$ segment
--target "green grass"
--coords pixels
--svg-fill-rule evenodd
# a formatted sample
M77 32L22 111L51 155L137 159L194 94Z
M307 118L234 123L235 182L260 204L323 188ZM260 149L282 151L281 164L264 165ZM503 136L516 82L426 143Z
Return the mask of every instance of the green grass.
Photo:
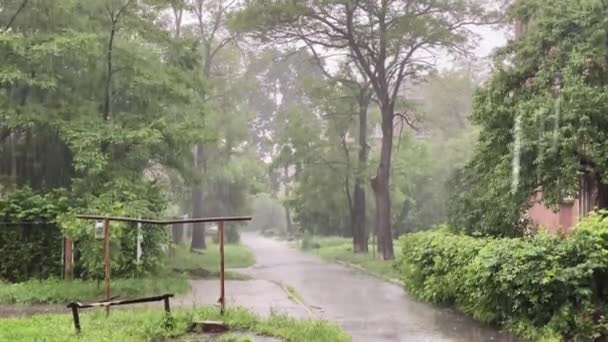
M111 286L112 296L119 296L123 298L130 298L167 293L179 294L190 291L189 276L204 278L217 278L219 273L219 246L210 242L204 254L190 253L185 245L176 248L174 255L167 260L167 269L159 274L145 278L119 279L112 279ZM12 284L0 282L0 304L63 304L73 301L95 301L103 299L103 283L93 280L76 280L69 282L58 279L48 279L46 280L33 280L25 282ZM254 255L248 248L242 245L227 244L225 248L225 262L226 268L239 268L251 266L255 263ZM226 271L226 279L239 280L248 280L250 276L232 271Z
M33 280L21 283L10 284L6 283L0 283L0 304L37 304L52 303L65 304L72 301L95 301L103 298L103 282L75 280L69 282L58 279L48 279L46 280ZM163 276L144 278L122 279L113 279L111 283L111 290L112 296L119 296L123 298L129 298L166 293L184 293L191 289L187 276L173 273L169 276Z
M303 299L297 291L291 286L286 286L286 291L288 295L289 298L293 301L299 304L300 304L304 303Z
M176 247L173 254L169 260L169 267L176 270L185 271L204 269L213 272L219 271L220 258L218 245L208 241L207 248L203 254L191 253L187 246L181 245ZM224 250L226 268L243 268L251 266L255 264L255 257L249 248L241 244L226 244Z
M369 252L366 254L357 254L353 253L352 240L347 238L335 237L314 237L313 241L319 248L310 250L322 258L322 259L334 262L342 262L354 265L376 276L392 280L399 279L399 274L394 265L394 261L385 261L378 255L372 251L375 246L369 245Z
M81 319L82 332L78 335L74 332L72 317L68 314L52 315L39 315L27 318L0 319L0 341L33 341L42 340L50 342L57 341L139 341L162 340L166 337L175 337L184 335L193 320L222 320L234 331L248 331L262 335L278 337L290 342L334 342L351 341L351 338L335 325L324 321L304 320L297 320L281 315L273 315L268 318L261 318L244 309L228 309L222 317L216 307L204 307L191 311L175 311L169 319L161 310L130 310L126 309L112 310L110 317L106 318L103 310L99 309L82 310Z

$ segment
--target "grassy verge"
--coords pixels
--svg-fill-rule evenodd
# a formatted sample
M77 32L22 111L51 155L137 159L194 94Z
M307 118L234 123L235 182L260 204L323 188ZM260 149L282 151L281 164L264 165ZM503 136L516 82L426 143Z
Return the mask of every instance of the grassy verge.
M172 256L169 261L169 267L176 270L185 271L204 269L213 272L219 271L220 258L218 245L208 241L206 250L200 254L190 252L187 246L181 245L176 247ZM224 250L226 268L244 268L254 265L255 261L255 257L251 250L245 246L240 244L226 244Z
M314 237L311 246L316 247L309 250L319 255L322 259L334 262L341 262L353 265L360 269L382 278L391 280L395 280L399 279L399 274L392 261L385 261L381 259L379 255L374 255L373 250L374 246L370 244L369 248L370 252L365 254L357 254L353 253L352 240L350 239L338 237Z
M84 301L94 301L103 298L103 282L75 280L70 282L58 279L48 279L46 280L34 280L15 284L0 283L0 304L34 304L55 303L64 304L75 300ZM171 276L159 277L124 279L118 279L112 280L112 294L125 298L150 295L157 295L163 293L184 293L191 289L186 275L172 274Z
M129 298L166 293L184 293L190 290L188 278L192 276L199 278L213 278L218 277L219 269L219 249L217 245L210 242L204 254L190 253L186 246L181 246L176 249L174 255L166 261L168 269L157 275L142 278L112 279L112 294L125 298ZM33 280L25 282L12 284L0 282L0 304L63 304L73 301L94 301L103 299L103 283L95 280L76 280L69 282L59 279L48 279L46 280ZM231 245L225 245L225 260L227 268L238 268L252 266L255 262L254 254L244 245ZM242 274L229 270L226 274L226 279L241 280L251 279L248 275Z
M231 330L248 331L262 335L278 337L291 342L339 342L352 340L342 330L333 324L321 321L305 320L297 320L283 316L274 315L267 318L261 318L244 309L228 309L223 317L215 307L204 307L193 311L177 311L172 314L171 318L167 318L162 311L154 310L113 310L110 317L106 318L103 310L96 310L84 311L81 318L82 331L80 335L75 334L71 315L39 315L27 318L8 319L0 320L0 341L32 341L36 340L53 341L140 341L161 340L166 337L177 337L185 334L192 321L197 320L222 320L229 326Z

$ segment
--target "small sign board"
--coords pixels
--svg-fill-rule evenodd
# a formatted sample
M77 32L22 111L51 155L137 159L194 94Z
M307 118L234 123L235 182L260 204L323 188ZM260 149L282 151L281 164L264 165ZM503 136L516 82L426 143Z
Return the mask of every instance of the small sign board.
M95 239L99 240L103 240L104 236L104 221L102 220L98 220L95 222L95 226L94 233Z

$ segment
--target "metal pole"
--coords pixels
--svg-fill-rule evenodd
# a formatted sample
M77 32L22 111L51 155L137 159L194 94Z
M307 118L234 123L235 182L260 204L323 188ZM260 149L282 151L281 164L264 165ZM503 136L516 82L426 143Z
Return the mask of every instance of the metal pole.
M76 332L76 333L80 333L81 330L79 318L78 306L74 303L72 303L71 310L72 308L73 319Z
M107 217L104 221L104 287L106 299L108 302L110 299L110 272L111 268L110 261L110 222ZM110 308L108 305L106 308L106 316L109 316Z
M166 313L168 314L170 313L170 309L169 296L165 295L163 299L164 301L164 308Z
M218 225L219 229L220 241L220 271L221 293L220 300L221 310L221 314L224 315L225 303L225 285L224 280L225 282L224 267L224 221L219 221Z

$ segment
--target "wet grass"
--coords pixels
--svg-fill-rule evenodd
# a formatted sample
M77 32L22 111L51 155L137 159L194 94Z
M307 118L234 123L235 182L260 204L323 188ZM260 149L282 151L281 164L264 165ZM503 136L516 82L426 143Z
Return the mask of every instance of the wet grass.
M316 247L310 251L320 256L322 259L334 262L343 262L354 266L362 270L384 279L395 280L399 279L399 274L397 270L394 266L394 261L383 261L380 256L373 252L375 246L369 245L369 252L365 254L353 254L352 239L337 237L313 237L313 245Z
M198 270L203 269L213 273L219 272L220 255L219 254L219 246L208 240L206 250L202 253L191 253L187 245L180 245L175 247L173 256L169 259L169 267L175 270L187 272L193 270ZM255 256L249 248L241 244L226 244L224 249L225 257L225 268L245 268L255 264Z
M95 280L74 280L70 282L60 279L49 279L45 280L33 280L15 284L0 283L0 304L63 304L73 301L94 301L103 299L103 283ZM119 279L113 279L111 284L112 294L117 295L121 298L129 298L166 293L184 293L191 289L187 276L178 274L171 275L143 278Z
M159 274L142 278L112 279L111 287L113 295L117 295L121 298L130 298L167 293L180 294L190 290L189 278L219 278L219 247L210 241L207 250L202 254L190 253L186 246L178 246L173 256L167 259L167 268ZM75 280L68 282L61 279L48 279L46 280L35 280L19 283L0 283L0 304L63 304L73 301L80 301L89 302L103 299L103 283L96 280ZM247 247L237 244L226 244L225 249L225 268L239 268L251 266L255 263L254 255ZM233 271L226 271L226 279L235 280L249 280L250 276Z
M294 287L290 286L286 286L285 288L288 295L289 299L296 303L301 304L305 303L304 302L303 299L300 295L295 289Z
M72 317L68 314L54 315L39 315L26 318L14 318L0 320L0 341L31 341L42 340L51 342L58 341L139 341L162 340L168 337L184 336L193 321L208 320L223 321L234 331L247 331L262 335L277 337L289 342L333 342L352 341L339 327L328 322L311 320L298 320L280 315L272 315L267 318L261 318L244 309L228 309L222 317L216 307L203 307L191 311L179 310L172 313L171 317L167 317L162 310L113 310L109 318L105 317L105 311L92 309L81 313L82 332L78 335L74 332Z

